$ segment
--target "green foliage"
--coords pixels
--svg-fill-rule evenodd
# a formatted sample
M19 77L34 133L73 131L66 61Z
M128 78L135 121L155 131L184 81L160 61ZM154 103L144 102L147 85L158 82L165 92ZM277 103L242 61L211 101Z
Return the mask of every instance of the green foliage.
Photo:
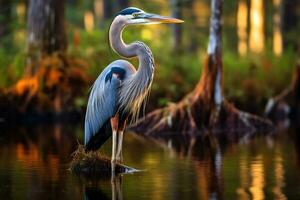
M183 30L183 40L180 46L180 53L175 53L172 43L172 35L170 26L165 25L149 26L134 26L126 28L123 37L126 43L138 40L145 42L151 49L155 59L156 67L150 103L154 106L163 106L170 102L176 102L193 89L200 77L202 67L206 53L208 34L208 25L198 24L192 20L191 10L184 8L184 12L186 23L182 24ZM224 86L226 98L242 101L246 101L252 98L259 102L264 101L269 97L280 92L285 87L290 83L291 74L295 65L296 57L296 53L292 49L286 48L281 56L275 56L272 52L272 42L271 37L267 37L266 42L266 51L258 55L250 53L244 56L240 56L236 51L237 42L235 22L235 12L232 12L232 7L236 7L236 2L230 2L224 6L223 51L224 73ZM81 0L74 3L69 3L66 7L66 16L68 40L68 54L84 60L89 66L86 72L93 81L108 64L115 60L121 58L110 49L108 39L109 20L104 22L95 18L95 26L94 31L88 32L83 29L84 22L83 17L86 11L93 11L93 3ZM14 19L10 26L13 34L1 39L0 54L0 72L2 75L0 81L0 88L8 87L15 83L23 74L26 63L26 20L17 20L15 12L13 15ZM145 1L137 1L134 6L141 7L150 12L158 12L165 11L163 6ZM85 104L85 100L79 98L74 103L80 107ZM129 60L137 67L138 63L137 59ZM289 36L294 34L293 39L297 31L287 33ZM205 21L209 24L209 16L206 16ZM208 9L210 2L206 2ZM164 6L168 6L167 2Z
M291 77L292 70L295 65L296 53L290 49L286 49L282 56L276 56L269 50L259 55L251 54L240 56L236 52L229 50L227 42L225 40L223 50L224 72L224 87L226 96L230 99L238 99L245 102L250 97L256 97L258 102L264 101L268 97L278 93L289 84ZM137 40L142 40L152 49L156 64L155 78L152 89L152 102L156 106L164 106L170 101L177 101L193 89L198 80L199 80L206 49L201 50L197 52L191 52L185 50L177 54L172 50L170 29L166 27L165 31L156 36L159 38L146 39L142 37L143 28L139 26L129 28L124 33L124 40L128 43ZM69 33L69 43L68 54L81 58L88 63L88 70L86 71L94 80L109 63L117 59L121 58L110 49L108 42L108 25L104 28L89 32L79 29ZM24 70L26 58L24 42L14 46L9 52L4 48L0 48L0 73L4 75L0 80L0 87L7 87L17 81L22 75ZM129 60L137 67L138 63L137 59ZM82 105L83 101L79 99L76 104ZM75 44L74 37L78 37L79 42Z
M22 52L8 52L6 48L0 48L0 72L1 76L0 81L0 88L3 88L8 87L14 83L23 75L24 68L26 59L26 55Z
M258 102L265 101L269 97L277 94L287 86L291 81L292 72L295 66L296 53L288 49L280 56L275 56L272 52L268 51L259 55L250 54L243 57L229 51L224 51L223 57L224 67L224 81L225 93L227 97L241 100L242 101L246 101L252 98Z
M280 56L276 56L268 49L263 53L258 55L249 53L248 55L242 56L238 55L235 51L229 50L227 42L224 42L223 52L224 70L224 87L226 96L230 99L238 99L241 101L246 101L250 98L255 98L258 103L265 100L272 95L276 94L289 84L293 67L295 66L296 54L290 49L285 50L284 54ZM127 43L137 40L142 40L152 49L156 64L155 77L152 89L152 103L157 106L164 106L170 101L177 101L193 89L200 77L202 66L206 53L206 49L195 52L190 52L187 50L177 54L172 50L170 29L166 28L164 32L160 34L155 38L148 40L142 37L143 27L131 27L125 30L123 37ZM121 59L110 48L108 42L108 27L91 32L80 31L80 45L76 47L70 43L69 49L69 53L82 58L88 62L90 66L88 72L94 79L98 76L102 69L115 59ZM129 60L137 67L138 63L136 59ZM157 42L157 40L162 41L164 42Z

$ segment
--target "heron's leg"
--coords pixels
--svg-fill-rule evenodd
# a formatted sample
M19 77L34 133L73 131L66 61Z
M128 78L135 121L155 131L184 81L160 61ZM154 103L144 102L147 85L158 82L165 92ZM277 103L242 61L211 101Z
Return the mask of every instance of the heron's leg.
M117 139L118 122L119 120L118 114L117 114L112 118L111 119L112 135L112 153L111 162L115 162L116 161ZM113 167L112 168L114 171Z
M124 130L126 126L126 120L123 121L125 122L120 123L119 126L118 144L117 151L116 160L119 162L123 162L122 153L123 135L124 131Z
M112 133L113 131L112 136L112 152L111 161L114 162L115 162L116 158L116 151L117 137L117 131L113 130Z
M118 145L117 150L116 159L118 162L122 162L122 156L121 158L122 153L122 149L123 137L123 131L120 131L118 137Z

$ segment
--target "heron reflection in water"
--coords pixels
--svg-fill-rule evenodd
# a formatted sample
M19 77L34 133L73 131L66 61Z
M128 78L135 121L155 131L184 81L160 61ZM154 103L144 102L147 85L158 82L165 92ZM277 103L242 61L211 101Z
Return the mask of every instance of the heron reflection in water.
M100 187L104 187L102 186L106 184L100 184L95 183L91 185L85 187L83 197L84 200L96 200L101 199L103 200L110 199L109 196L105 193L105 189ZM121 200L123 199L122 182L122 175L118 174L111 179L111 200Z

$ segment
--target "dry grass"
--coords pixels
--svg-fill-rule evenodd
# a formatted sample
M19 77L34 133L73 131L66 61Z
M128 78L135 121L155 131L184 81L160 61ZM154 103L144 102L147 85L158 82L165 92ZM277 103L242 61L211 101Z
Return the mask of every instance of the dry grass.
M83 145L79 145L76 151L73 152L72 156L72 160L70 164L70 169L72 173L79 175L88 175L86 176L95 175L110 175L111 171L111 163L110 158L109 158L105 156L101 155L101 153L97 151L94 151L86 152ZM117 163L116 164L115 173L128 173L136 171L136 170L127 166Z

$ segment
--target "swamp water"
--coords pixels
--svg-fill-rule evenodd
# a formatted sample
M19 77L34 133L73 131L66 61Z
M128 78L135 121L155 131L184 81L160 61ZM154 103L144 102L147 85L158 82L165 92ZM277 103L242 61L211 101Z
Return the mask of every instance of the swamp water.
M141 172L119 176L112 180L108 178L100 178L88 179L72 175L68 169L68 165L70 161L70 154L77 148L78 140L82 139L82 127L56 125L50 126L7 128L0 128L0 199L65 199L149 199L296 199L300 199L300 137L298 131L285 131L274 134L262 134L258 136L247 134L236 134L230 138L223 136L190 140L186 138L175 138L158 141L150 140L131 133L125 134L123 153L126 165L142 170ZM104 146L102 150L106 155L110 155L111 144L109 140Z

